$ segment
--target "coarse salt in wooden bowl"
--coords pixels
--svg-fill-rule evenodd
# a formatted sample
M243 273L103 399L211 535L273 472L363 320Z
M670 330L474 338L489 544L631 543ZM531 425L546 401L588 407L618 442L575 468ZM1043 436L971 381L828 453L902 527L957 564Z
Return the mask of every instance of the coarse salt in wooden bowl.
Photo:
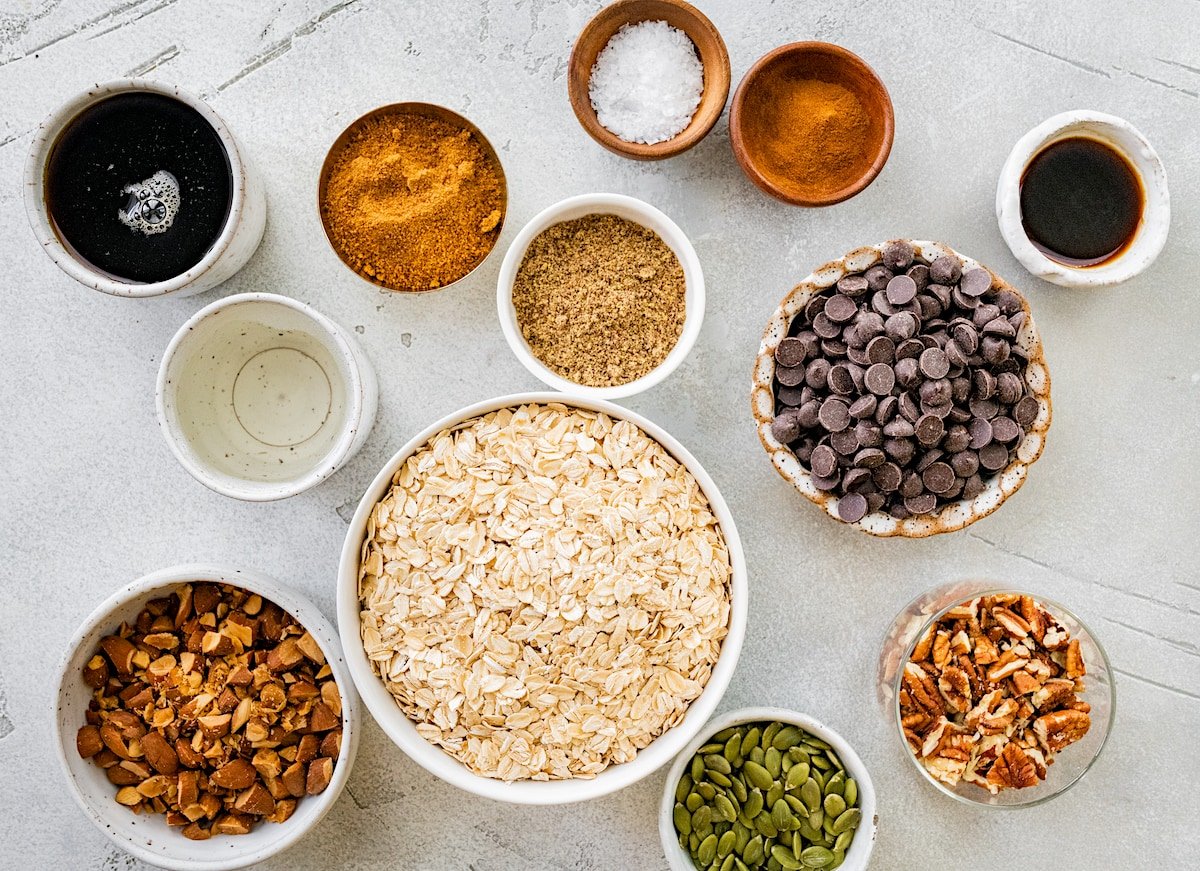
M1020 299L1026 317L1015 342L1029 356L1024 379L1039 406L1038 413L1008 466L985 482L984 490L972 500L961 499L947 504L932 513L899 520L882 511L871 512L850 525L874 536L918 538L959 530L992 513L1024 484L1029 468L1042 454L1051 419L1050 377L1041 342L1026 297L990 270L994 289L1011 291ZM770 318L763 335L752 378L751 406L760 440L778 473L796 487L802 494L840 522L837 495L817 488L810 473L790 448L775 439L770 428L775 416L773 383L775 372L775 352L781 340L787 337L790 324L813 296L826 290L847 274L863 272L882 260L883 244L861 247L816 269L787 294ZM917 257L929 262L945 254L955 255L963 262L963 269L985 266L940 242L911 240Z
M731 79L729 55L719 31L702 12L683 0L618 0L597 13L585 26L576 41L570 57L568 71L568 94L574 112L584 130L598 143L611 152L636 160L659 160L677 155L693 147L707 135L721 115L728 97ZM602 125L591 102L589 91L591 72L601 51L622 26L644 21L662 21L684 32L693 43L703 66L703 90L700 102L687 127L670 139L652 144L630 142L622 139Z

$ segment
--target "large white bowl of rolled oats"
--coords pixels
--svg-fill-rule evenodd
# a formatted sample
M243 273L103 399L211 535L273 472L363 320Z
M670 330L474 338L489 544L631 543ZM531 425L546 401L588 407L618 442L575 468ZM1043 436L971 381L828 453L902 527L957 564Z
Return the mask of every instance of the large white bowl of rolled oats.
M720 701L734 670L745 632L747 586L745 563L732 515L711 478L683 446L650 420L611 403L548 392L506 396L469 406L432 424L407 443L385 466L366 491L348 531L339 569L338 622L353 680L378 723L397 745L426 769L456 786L485 797L522 804L558 804L598 797L632 784L671 760L697 734Z

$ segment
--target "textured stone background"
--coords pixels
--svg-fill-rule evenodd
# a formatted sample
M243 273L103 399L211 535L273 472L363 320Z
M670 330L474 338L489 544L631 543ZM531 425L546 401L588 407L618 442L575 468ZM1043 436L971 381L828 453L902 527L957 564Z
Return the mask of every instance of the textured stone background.
M345 271L323 241L314 205L317 172L329 143L353 117L379 104L410 98L438 102L469 114L501 149L512 196L501 250L534 212L564 196L598 189L637 195L664 209L692 236L706 271L710 307L693 355L667 383L628 403L679 436L711 471L737 515L749 562L753 595L743 659L722 707L772 703L812 712L850 738L872 771L881 800L877 869L1195 867L1200 770L1200 592L1197 475L1200 416L1200 226L1197 219L1200 5L1194 0L1012 0L1008 2L701 2L730 46L735 83L756 58L781 42L813 38L838 42L863 55L889 84L897 113L895 151L878 181L855 200L821 211L796 210L765 198L742 177L731 156L724 122L693 152L661 164L634 164L602 151L579 129L566 100L564 72L571 41L599 3L276 0L0 0L0 507L0 771L0 867L113 869L135 865L94 830L68 796L48 739L57 662L78 623L117 586L152 569L187 560L220 561L263 569L307 592L332 617L336 557L353 507L379 465L428 420L492 395L539 387L506 349L493 309L498 255L455 290L413 299L379 292ZM858 245L900 235L944 240L992 266L1029 294L1048 349L1056 414L1046 453L1017 497L971 530L925 542L876 541L829 521L773 473L750 425L746 388L762 325L781 295L814 266ZM1059 598L1093 625L1119 672L1117 723L1103 756L1083 783L1053 803L1021 813L986 812L949 802L916 779L872 699L873 666L883 628L907 601L936 582L983 575ZM53 107L90 83L127 75L149 75L203 93L230 124L265 177L270 214L263 246L239 276L199 300L110 300L71 282L38 249L26 224L20 181L32 130ZM182 320L219 295L252 290L292 294L357 330L381 377L381 415L365 448L347 468L316 490L275 505L246 505L208 492L174 462L158 432L151 396L161 351ZM663 869L655 814L664 774L600 801L558 809L517 808L475 799L434 779L396 750L368 718L356 770L336 809L273 869ZM1015 138L1051 113L1085 106L1133 120L1161 151L1175 198L1169 246L1149 272L1119 289L1070 292L1031 279L1006 251L992 214L996 174Z

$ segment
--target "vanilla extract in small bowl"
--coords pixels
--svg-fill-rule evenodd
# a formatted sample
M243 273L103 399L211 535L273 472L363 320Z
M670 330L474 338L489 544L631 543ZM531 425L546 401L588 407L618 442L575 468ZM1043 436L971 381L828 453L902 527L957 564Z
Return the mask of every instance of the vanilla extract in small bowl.
M1074 267L1089 267L1104 263L1122 254L1134 239L1142 222L1145 194L1139 175L1126 156L1108 144L1092 137L1074 136L1050 143L1035 155L1021 177L1020 200L1022 224L1030 241L1048 257Z

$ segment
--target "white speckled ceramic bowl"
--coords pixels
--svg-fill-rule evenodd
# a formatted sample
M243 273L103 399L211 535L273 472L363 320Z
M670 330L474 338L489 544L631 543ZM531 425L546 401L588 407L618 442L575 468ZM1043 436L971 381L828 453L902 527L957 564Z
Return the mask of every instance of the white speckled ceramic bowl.
M497 306L502 331L511 349L526 369L549 387L591 399L610 400L631 396L657 385L669 376L689 354L699 335L705 313L705 287L702 269L694 248L685 234L669 217L658 209L638 199L624 195L596 193L572 197L549 206L531 219L512 242L504 257L498 277ZM606 387L580 385L570 381L552 370L536 357L523 336L512 299L512 289L526 250L534 238L552 225L584 217L591 214L613 214L653 230L677 256L685 274L685 321L679 339L663 361L647 374L627 383Z
M348 779L356 755L361 721L358 700L333 626L307 598L270 577L257 572L204 565L180 565L153 572L125 586L102 603L77 630L61 663L54 721L54 745L72 795L87 816L113 843L145 863L179 871L225 871L261 862L297 842L321 820L337 800ZM215 836L205 841L190 841L158 815L133 813L115 801L115 789L99 766L79 756L75 744L77 731L82 725L93 692L82 680L83 667L97 649L100 638L114 631L123 620L134 620L148 599L163 596L181 584L198 581L229 584L251 590L283 608L314 636L323 651L341 693L343 740L331 781L323 793L301 799L292 817L282 824L262 823L246 836Z
M1068 287L1095 287L1111 285L1130 279L1152 264L1166 243L1171 217L1170 201L1165 170L1158 155L1147 139L1130 123L1116 116L1093 111L1069 111L1054 116L1030 130L1014 146L1000 173L996 196L996 213L1002 235L1016 259L1034 275L1056 284ZM1023 226L1020 202L1021 181L1026 168L1035 156L1052 143L1072 137L1084 137L1099 140L1126 156L1140 178L1145 198L1141 222L1132 241L1117 256L1093 266L1077 267L1054 260L1038 249L1028 237Z
M1026 298L993 272L993 287L1012 291L1020 297L1027 318L1015 340L1030 358L1024 378L1039 405L1038 414L1025 438L1018 447L1014 461L987 482L984 491L972 501L963 499L947 504L934 513L898 520L881 511L870 513L850 526L876 536L919 538L962 529L994 511L1024 484L1030 466L1040 457L1051 421L1050 376L1041 341ZM817 489L811 475L788 446L779 443L770 432L774 417L774 396L775 350L787 333L793 318L801 312L810 298L835 284L844 275L863 271L881 260L883 244L861 247L818 268L789 292L772 315L765 330L752 377L751 406L760 440L778 473L840 523L837 495ZM911 240L919 258L930 261L945 253L958 256L966 268L983 265L939 242Z
M748 584L746 564L734 519L716 484L692 454L663 428L644 417L609 402L548 392L507 395L476 403L444 417L418 432L385 464L366 491L349 526L340 559L337 592L338 623L350 670L361 696L378 724L393 742L423 768L455 786L482 797L523 805L563 804L601 797L637 782L670 761L700 731L722 698L736 667L746 630ZM683 720L639 751L632 761L608 767L594 778L547 781L528 780L509 782L479 775L421 736L374 671L364 649L360 628L359 572L362 549L372 511L392 486L393 478L409 457L440 431L495 410L530 403L557 403L605 414L634 423L666 449L691 472L708 500L725 538L732 566L730 628L704 691L691 704Z
M163 355L155 398L161 430L175 456L191 475L214 491L248 501L272 501L304 491L333 474L359 450L373 425L377 407L377 380L369 360L350 332L309 306L284 296L257 293L228 296L203 308L180 328Z
M697 750L715 734L729 727L759 721L777 721L797 726L831 746L859 787L859 806L862 810L862 820L840 867L841 871L866 871L878 831L878 817L875 791L870 775L859 756L842 736L819 721L805 714L773 707L750 707L727 712L713 719L678 755L668 772L660 805L659 828L661 842L670 871L697 871L697 867L687 852L680 846L672 817L676 801L675 790Z
M108 83L93 85L63 105L42 122L35 135L26 163L23 189L27 214L38 242L57 265L74 279L91 288L114 296L135 298L194 295L210 289L230 278L243 267L258 247L265 227L266 209L264 190L259 176L252 168L227 125L207 103L180 88L142 79L120 79ZM197 264L183 273L167 280L149 283L132 282L98 269L78 255L56 230L46 205L45 186L45 167L58 139L71 122L85 110L115 95L130 92L150 92L173 98L195 109L212 125L225 148L233 180L233 193L224 229L213 245Z

